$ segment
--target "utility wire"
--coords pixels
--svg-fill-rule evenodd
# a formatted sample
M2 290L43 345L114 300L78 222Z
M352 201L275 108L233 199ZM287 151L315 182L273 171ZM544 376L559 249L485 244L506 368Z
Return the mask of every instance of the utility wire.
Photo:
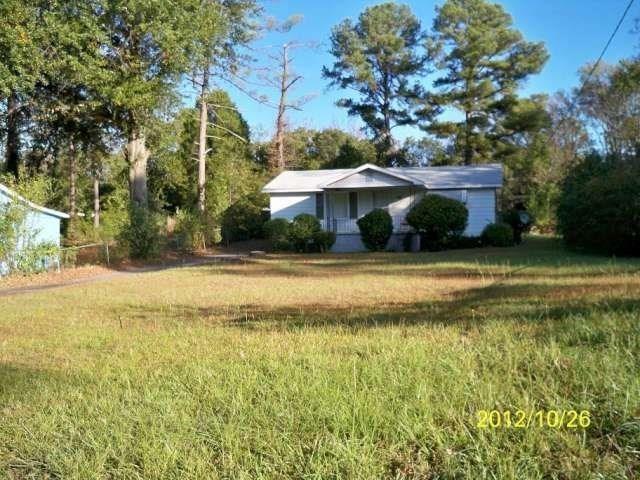
M635 0L630 0L611 35L608 40L598 58L588 73L580 88L578 92L580 93L588 83L591 77L596 70L606 52L620 28L633 4Z

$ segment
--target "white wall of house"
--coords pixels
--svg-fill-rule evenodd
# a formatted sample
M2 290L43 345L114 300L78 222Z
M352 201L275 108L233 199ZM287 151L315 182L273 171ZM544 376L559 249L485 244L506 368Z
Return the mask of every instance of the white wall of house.
M461 201L465 204L469 212L468 226L464 234L475 236L480 235L485 226L496 221L495 212L496 206L494 189L471 189L467 190L432 190L428 192L437 194ZM358 217L363 216L374 208L386 207L392 217L404 217L415 203L420 199L424 192L412 192L408 187L387 190L377 189L358 191ZM307 193L270 193L270 200L271 218L284 218L291 221L297 214L306 213L312 215L316 215L316 193L311 192ZM349 213L348 202L348 193L344 192L339 201L343 208L338 209L336 205L330 200L329 211L335 211L340 210L346 219Z
M296 216L303 213L315 215L315 193L274 193L270 194L270 206L271 218L284 218L291 221Z

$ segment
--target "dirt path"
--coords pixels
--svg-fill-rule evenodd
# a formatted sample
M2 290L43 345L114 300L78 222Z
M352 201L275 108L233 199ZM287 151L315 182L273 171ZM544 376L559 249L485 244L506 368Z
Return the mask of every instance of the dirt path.
M189 260L178 260L158 265L152 265L140 267L130 267L120 270L114 270L103 273L99 273L78 278L73 278L55 282L48 282L32 285L24 285L6 288L0 288L0 297L4 297L16 295L60 288L70 286L87 284L110 280L116 278L178 268L182 268L212 264L225 263L233 263L246 261L249 255L243 254L222 254L218 255L211 255Z

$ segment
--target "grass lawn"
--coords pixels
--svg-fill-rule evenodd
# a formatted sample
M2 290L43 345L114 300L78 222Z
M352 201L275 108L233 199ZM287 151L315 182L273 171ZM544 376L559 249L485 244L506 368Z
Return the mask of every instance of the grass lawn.
M378 254L277 256L244 264L205 266L136 275L93 284L0 298L0 478L107 478L111 479L230 478L419 478L616 479L640 477L640 260L612 259L567 253L552 239L531 238L522 247L418 254ZM589 410L592 423L586 428L540 426L477 428L478 410L518 411Z

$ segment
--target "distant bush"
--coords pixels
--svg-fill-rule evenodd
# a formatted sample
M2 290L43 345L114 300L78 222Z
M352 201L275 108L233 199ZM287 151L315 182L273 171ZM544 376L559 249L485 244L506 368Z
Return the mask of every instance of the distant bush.
M456 200L434 194L427 194L408 212L406 219L408 224L421 234L421 240L422 246L430 250L438 250L444 248L449 241L462 235L467 225L468 217L468 211L464 204Z
M482 246L482 240L480 236L468 236L462 235L457 237L452 238L447 244L447 248L452 249L465 249L478 248Z
M293 220L289 226L289 239L292 245L293 249L299 252L309 252L313 250L313 243L314 235L321 230L320 222L315 216L308 214L298 214Z
M195 250L204 249L220 242L219 231L213 219L208 215L197 211L178 209L175 218L176 221L174 233L179 247L186 250Z
M267 239L270 240L272 247L275 251L286 251L291 250L292 246L289 237L289 229L290 225L289 221L283 218L276 218L265 222L263 227L264 233Z
M336 236L335 232L323 231L317 231L313 237L313 242L315 247L322 253L329 251L334 244L336 240Z
M124 242L128 248L130 257L137 259L148 259L156 257L160 254L161 246L161 238L160 219L146 208L136 207L131 207L129 214L129 222L121 233L120 240Z
M374 251L384 250L393 232L393 224L392 219L387 211L380 209L374 209L359 219L357 222L361 235L362 241L367 249Z
M509 224L503 223L494 223L486 226L481 235L482 244L487 246L502 247L506 247L513 246L515 243L513 228Z
M502 214L502 222L510 225L513 231L514 240L516 244L521 244L523 233L528 232L534 223L534 220L530 214L523 210L515 209L511 209Z
M570 172L563 185L558 208L558 228L568 246L611 254L640 256L640 163L627 162L617 158L603 158L598 155L591 155Z
M265 222L265 218L264 209L268 204L266 195L261 194L253 194L242 198L228 207L223 214L222 219L222 237L227 242L232 242L260 238L264 238L263 226Z

